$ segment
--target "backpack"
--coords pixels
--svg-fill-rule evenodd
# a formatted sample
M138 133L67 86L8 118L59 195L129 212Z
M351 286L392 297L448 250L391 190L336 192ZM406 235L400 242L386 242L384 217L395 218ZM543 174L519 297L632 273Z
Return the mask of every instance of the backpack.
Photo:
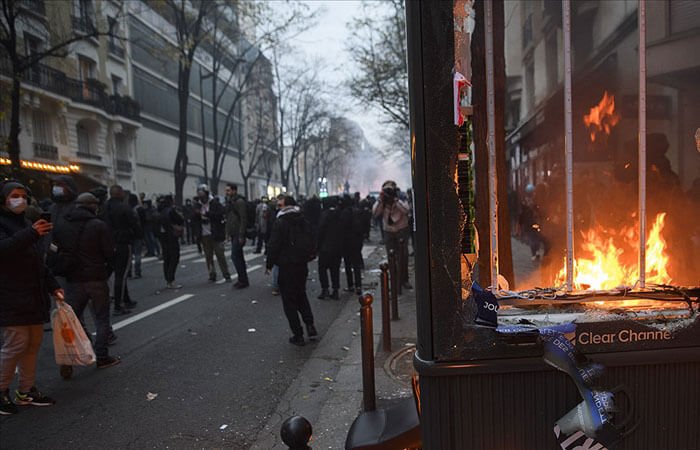
M312 231L310 223L302 215L300 217L290 221L289 230L289 253L291 261L297 263L306 263L315 259L317 255L316 243Z
M46 263L53 275L67 277L76 272L80 267L80 260L78 255L78 251L81 237L88 223L94 219L90 219L82 222L79 227L69 226L60 228L53 233L53 239L48 249L46 256Z

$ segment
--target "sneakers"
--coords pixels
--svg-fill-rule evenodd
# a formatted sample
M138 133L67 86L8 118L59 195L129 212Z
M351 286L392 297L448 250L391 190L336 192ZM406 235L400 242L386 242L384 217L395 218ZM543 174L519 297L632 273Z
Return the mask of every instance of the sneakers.
M9 390L5 390L0 393L0 415L10 415L18 413L18 409L12 401L9 396Z
M248 282L242 283L244 282L236 281L238 282L234 283L233 288L238 289L243 289L249 287L249 283Z
M114 366L118 364L120 364L121 360L118 357L108 356L109 357L97 359L96 366L98 369L102 369Z
M19 405L49 406L56 404L54 400L49 397L45 396L38 391L36 387L32 387L28 392L20 392L18 389L16 392L15 403Z
M174 289L172 290L181 289L183 286L181 284L177 284L173 282L169 283L167 283L166 286L167 289Z
M279 295L280 293L278 288L273 288L271 291L272 295L275 296Z
M226 283L230 283L232 280L233 279L229 276L225 276L225 281Z
M318 336L318 333L314 325L315 324L307 324L307 334L310 339L312 339Z
M322 300L324 300L328 298L329 294L328 290L324 289L323 288L321 292L318 296L317 299Z
M299 346L304 346L305 344L305 342L303 336L299 335L300 336L293 336L289 338L289 342L294 345Z

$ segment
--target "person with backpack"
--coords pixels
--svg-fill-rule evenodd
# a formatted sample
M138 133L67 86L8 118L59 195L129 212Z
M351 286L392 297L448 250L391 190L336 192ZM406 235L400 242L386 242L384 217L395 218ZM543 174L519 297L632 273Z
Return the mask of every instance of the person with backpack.
M353 203L352 197L347 194L343 196L342 207L340 215L340 225L343 237L343 247L342 251L347 281L347 291L362 295L362 256L361 252L364 239L364 226L362 222L362 212Z
M317 298L321 300L330 299L339 300L340 276L340 266L342 255L344 239L342 234L337 231L341 228L340 212L338 209L338 196L327 197L322 200L323 210L320 217L318 232L318 247L319 251L318 260L318 272L322 290L320 294ZM329 271L332 288L332 292L329 293L329 284L328 275Z
M180 257L180 240L184 232L185 221L183 217L173 206L173 199L171 195L165 195L159 199L158 204L159 217L160 221L158 230L158 234L161 246L163 258L163 270L167 289L178 289L183 286L175 283L175 275Z
M232 246L231 258L238 275L238 279L234 286L235 289L242 289L249 286L249 282L246 264L243 253L243 249L246 242L246 235L248 223L248 210L247 203L244 197L239 195L237 189L237 185L232 183L228 183L225 189L227 204L226 234L230 237Z
M35 386L38 355L44 333L43 324L49 321L50 299L48 294L52 294L58 299L63 299L64 293L44 263L40 239L52 230L52 224L41 218L32 224L25 216L28 200L28 190L23 184L13 181L0 182L0 331L2 335L2 347L0 351L0 415L9 415L17 413L18 409L15 403L22 405L49 406L55 403L53 399L40 393ZM19 384L15 394L15 402L10 398L9 388L17 371L19 375Z
M54 243L57 247L60 256L65 249L67 254L63 256L63 273L68 283L65 292L65 300L72 308L84 327L83 312L90 302L95 319L96 337L94 344L97 368L101 369L113 366L120 363L120 359L109 355L108 344L112 330L110 320L110 304L108 279L112 272L115 254L115 245L109 227L96 216L99 201L93 194L85 192L77 196L75 203L76 207L66 215L65 220L54 228ZM61 366L61 374L67 378L72 372L72 366Z
M266 274L270 273L274 265L279 266L279 277L278 282L282 300L284 312L293 335L289 340L291 344L299 346L305 345L302 326L299 317L305 322L308 338L315 338L318 334L314 324L314 318L306 292L306 282L308 274L308 262L315 258L316 249L310 225L291 196L286 196L278 200L279 212L268 243L268 251L266 263Z

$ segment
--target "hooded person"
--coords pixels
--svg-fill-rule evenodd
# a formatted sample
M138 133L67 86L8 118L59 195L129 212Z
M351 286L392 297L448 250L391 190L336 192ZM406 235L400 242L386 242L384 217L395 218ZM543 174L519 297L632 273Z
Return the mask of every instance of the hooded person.
M110 303L108 279L113 269L115 254L115 244L109 228L105 222L97 217L99 201L93 194L85 192L76 197L74 209L66 215L64 221L56 225L54 232L54 240L58 246L72 246L76 261L75 268L66 274L67 284L64 297L84 326L83 313L86 307L91 303L96 329L96 337L94 345L98 368L106 368L120 363L120 359L109 355L108 342L112 332L110 320ZM63 366L60 373L66 378L70 375L65 371L72 372L70 366Z
M57 224L75 207L74 202L78 194L78 189L76 184L72 177L68 175L58 175L51 178L51 197L53 204L49 210L51 214L51 221L54 225Z
M63 299L63 291L43 262L43 254L39 244L40 239L51 231L53 225L42 218L31 224L24 215L28 202L28 188L15 181L0 182L0 287L0 329L2 333L2 348L0 352L0 414L9 415L18 412L16 404L24 405L47 406L55 404L54 400L40 393L35 384L38 354L44 332L43 324L49 321L50 294L54 294L59 302ZM9 387L17 370L19 377L19 383L14 402L10 399Z

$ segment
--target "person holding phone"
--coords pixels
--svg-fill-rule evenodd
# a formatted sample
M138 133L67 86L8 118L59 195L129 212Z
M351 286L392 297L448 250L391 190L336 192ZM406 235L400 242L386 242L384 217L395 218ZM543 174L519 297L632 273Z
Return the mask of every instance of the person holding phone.
M53 399L42 394L35 386L37 359L43 335L43 324L49 321L50 293L60 300L64 299L64 293L43 262L40 238L52 231L52 224L41 218L32 224L25 216L28 200L28 188L16 181L0 182L0 287L0 329L2 333L2 348L0 352L0 415L8 415L18 412L16 404L23 405L48 406L55 403ZM16 370L19 374L19 384L13 401L10 397L9 388Z

